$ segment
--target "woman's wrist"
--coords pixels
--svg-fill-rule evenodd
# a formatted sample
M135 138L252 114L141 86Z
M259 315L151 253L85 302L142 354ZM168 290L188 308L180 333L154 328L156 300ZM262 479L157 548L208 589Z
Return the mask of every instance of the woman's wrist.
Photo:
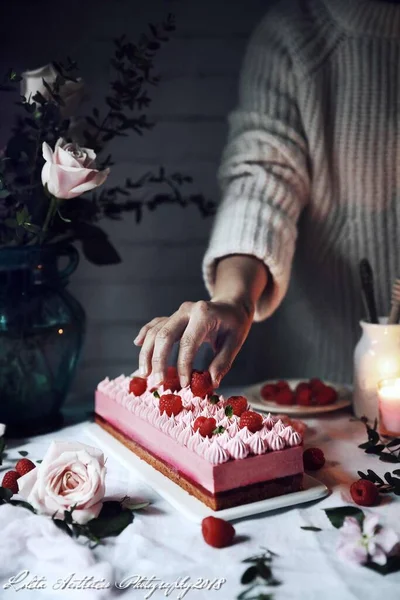
M240 309L249 317L253 317L255 310L256 303L248 294L242 295L233 296L229 294L223 294L219 295L214 295L211 299L211 303L227 304Z
M253 317L256 305L264 290L268 282L268 270L262 261L250 255L231 255L220 259L216 267L216 275L212 302L219 302L228 303L239 307L245 311L248 316Z

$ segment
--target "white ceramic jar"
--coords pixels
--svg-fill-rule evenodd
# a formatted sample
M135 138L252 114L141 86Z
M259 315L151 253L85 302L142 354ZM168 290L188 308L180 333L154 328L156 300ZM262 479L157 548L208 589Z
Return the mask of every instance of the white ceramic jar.
M354 358L354 384L353 405L354 413L358 418L365 416L372 421L378 417L378 403L377 386L379 381L400 376L400 324L386 325L387 318L381 318L379 324L372 324L368 322L361 321L362 335L355 349Z

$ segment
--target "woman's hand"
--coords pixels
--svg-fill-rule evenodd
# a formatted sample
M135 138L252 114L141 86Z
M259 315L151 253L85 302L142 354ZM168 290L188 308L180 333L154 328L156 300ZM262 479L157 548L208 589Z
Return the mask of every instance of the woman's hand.
M193 360L202 343L209 342L215 352L215 356L209 368L214 386L218 387L221 380L229 370L248 334L253 319L254 307L242 301L213 301L184 302L176 312L169 317L155 318L143 327L134 341L135 344L141 346L139 361L139 374L144 377L152 373L158 382L162 382L166 371L169 355L174 343L180 340L180 345L177 366L182 387L187 386L190 382Z
M141 329L134 342L137 346L142 346L139 358L139 373L144 377L152 373L159 384L163 381L170 352L174 343L180 340L180 346L177 367L182 387L187 386L190 382L194 357L202 343L209 342L216 354L209 368L213 384L217 388L221 380L229 370L248 334L252 323L256 304L268 283L269 275L264 263L253 256L243 255L230 255L219 260L216 266L212 301L185 302L172 316L153 319Z

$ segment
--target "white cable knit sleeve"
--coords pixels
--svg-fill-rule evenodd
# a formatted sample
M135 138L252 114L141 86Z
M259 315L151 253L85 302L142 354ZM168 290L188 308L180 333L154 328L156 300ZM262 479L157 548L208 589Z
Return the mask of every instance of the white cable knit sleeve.
M230 115L228 140L223 154L219 177L223 194L215 220L208 249L203 262L203 274L208 291L212 296L217 260L230 254L244 254L256 256L268 267L273 279L272 285L268 285L256 308L255 320L259 321L270 315L279 305L287 291L297 234L297 223L301 210L308 201L310 182L307 143L296 101L297 84L292 62L284 46L284 32L280 30L280 22L270 12L255 32L249 45L242 69L238 108Z

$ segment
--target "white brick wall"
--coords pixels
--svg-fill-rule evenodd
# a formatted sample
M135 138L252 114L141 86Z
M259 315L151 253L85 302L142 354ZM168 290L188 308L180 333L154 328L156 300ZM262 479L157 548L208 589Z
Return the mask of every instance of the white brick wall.
M164 81L152 93L153 102L150 114L157 120L157 126L142 138L135 136L117 141L111 148L117 165L113 169L112 180L137 175L162 164L167 168L184 171L196 178L192 189L218 200L215 176L226 133L225 115L235 105L238 72L248 36L268 5L268 0L147 0L143 2L128 0L70 0L65 7L54 1L26 2L14 0L4 9L7 14L0 25L2 44L6 51L0 60L2 67L33 68L54 58L61 59L68 54L77 60L90 87L94 104L103 97L108 79L108 59L112 50L112 37L124 33L133 38L145 28L148 22L158 22L168 11L176 14L177 32L163 50L156 65ZM83 260L69 287L83 304L88 314L88 334L75 388L84 391L91 389L102 376L132 371L135 367L138 354L131 342L140 325L155 316L171 313L184 300L206 298L200 272L201 261L212 220L203 220L195 208L160 207L155 213L145 214L143 222L138 226L129 216L119 223L103 223L124 260L121 265L101 268L92 266ZM231 381L250 381L267 375L262 354L265 325L255 327L230 377ZM4 117L12 108L3 102L0 138L8 131Z

